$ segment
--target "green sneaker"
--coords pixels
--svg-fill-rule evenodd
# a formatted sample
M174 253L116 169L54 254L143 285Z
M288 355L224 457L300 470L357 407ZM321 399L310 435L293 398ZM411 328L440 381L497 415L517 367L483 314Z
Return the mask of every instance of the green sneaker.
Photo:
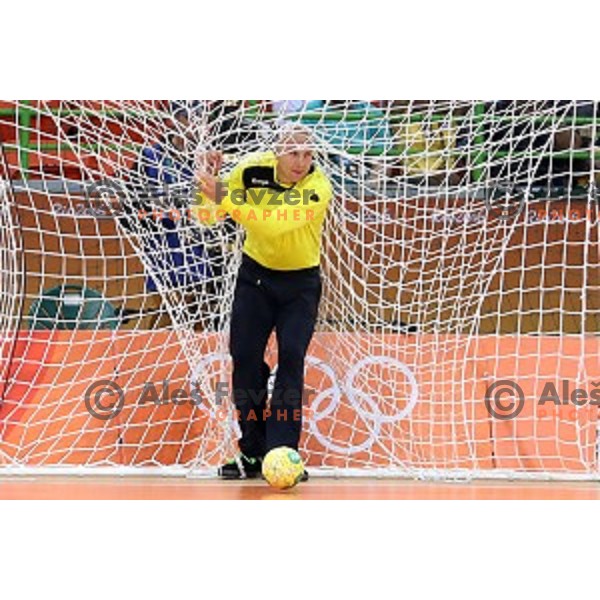
M242 454L238 456L243 468L245 478L250 479L260 478L262 473L262 461L257 458L247 457ZM230 480L243 479L244 476L241 472L236 459L232 459L232 460L221 466L218 471L219 476L223 479Z

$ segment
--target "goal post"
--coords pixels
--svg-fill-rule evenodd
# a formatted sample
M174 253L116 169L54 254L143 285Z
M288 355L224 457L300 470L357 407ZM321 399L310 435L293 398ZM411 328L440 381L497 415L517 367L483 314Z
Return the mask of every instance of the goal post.
M235 449L237 430L229 394L228 326L244 232L229 220L205 227L190 215L196 156L211 149L223 151L225 173L248 153L270 149L282 124L299 123L315 132L316 158L331 180L335 191L322 238L323 295L316 332L306 360L302 454L314 474L456 478L486 477L598 479L598 415L600 400L600 279L598 200L598 104L590 101L343 101L13 101L0 103L2 166L0 173L0 467L8 472L100 472L210 475ZM266 360L276 370L277 348L271 339Z

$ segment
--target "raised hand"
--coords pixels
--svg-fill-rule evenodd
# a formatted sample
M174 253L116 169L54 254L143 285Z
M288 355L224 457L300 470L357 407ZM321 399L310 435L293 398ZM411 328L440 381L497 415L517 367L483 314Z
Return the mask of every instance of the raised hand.
M223 154L219 151L207 151L197 155L195 161L199 169L207 172L215 176L219 175L223 162Z
M220 186L218 177L223 161L222 153L217 151L209 151L199 154L196 158L197 169L195 175L200 191L205 198L214 203L220 201L219 186Z

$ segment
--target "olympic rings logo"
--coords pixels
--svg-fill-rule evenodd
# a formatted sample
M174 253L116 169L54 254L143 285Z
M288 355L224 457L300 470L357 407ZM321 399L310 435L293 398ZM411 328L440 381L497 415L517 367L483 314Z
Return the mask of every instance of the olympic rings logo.
M405 364L398 360L390 357L369 355L355 363L347 372L343 382L339 382L333 369L326 363L311 356L307 357L307 362L317 368L322 370L330 380L332 385L320 391L311 404L311 413L308 420L309 430L323 447L335 452L348 455L355 454L370 449L378 439L383 424L392 424L405 419L411 415L418 400L419 390L417 381L413 373ZM408 400L404 408L392 414L383 414L376 400L369 394L361 390L356 383L356 379L364 369L373 365L381 365L395 368L403 374L411 388ZM341 445L322 433L318 427L318 423L331 415L340 404L343 394L347 398L352 408L367 425L368 435L364 441L358 444L352 443ZM329 397L330 401L324 410L320 410L322 404Z
M306 421L310 432L325 449L341 454L350 455L369 450L378 439L383 425L396 423L410 417L418 401L419 395L419 387L415 375L407 365L392 357L369 355L356 362L347 372L342 382L338 380L335 370L327 363L310 355L306 357L306 369L312 368L319 370L328 382L311 401ZM405 406L392 414L384 414L377 401L372 395L360 389L357 379L371 366L381 366L395 369L403 375L410 390ZM318 424L332 415L340 406L344 395L356 415L365 422L368 436L358 444L346 439L347 444L343 445L320 430ZM212 353L203 358L195 367L189 380L196 385L215 363L220 363L216 370L211 369L212 374L225 374L230 357L224 353ZM214 418L216 414L215 408L201 404L199 408ZM277 365L272 371L268 386L271 392L276 373Z

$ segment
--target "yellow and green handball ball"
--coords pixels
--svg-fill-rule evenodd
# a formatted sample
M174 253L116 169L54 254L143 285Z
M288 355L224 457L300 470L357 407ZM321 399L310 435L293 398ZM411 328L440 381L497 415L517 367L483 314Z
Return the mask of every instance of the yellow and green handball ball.
M263 461L262 468L262 473L266 481L273 487L279 489L288 489L294 487L301 479L304 472L304 466L301 458L297 451L288 447L283 446L275 448L268 452Z

